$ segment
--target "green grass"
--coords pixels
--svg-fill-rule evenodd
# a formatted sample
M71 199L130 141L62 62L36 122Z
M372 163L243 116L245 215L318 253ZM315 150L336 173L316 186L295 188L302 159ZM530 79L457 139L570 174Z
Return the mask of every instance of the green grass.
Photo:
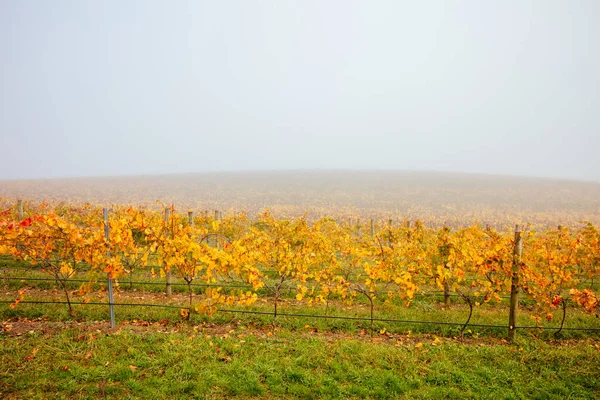
M498 340L472 341L467 344L452 339L436 338L429 335L405 335L392 338L382 335L372 339L327 333L318 335L281 329L272 332L240 324L231 324L218 331L204 323L194 326L176 324L124 327L110 333L105 323L65 324L59 328L45 321L21 323L19 332L8 331L0 336L0 397L7 399L36 398L225 398L235 396L243 398L400 398L577 398L590 399L600 397L600 345L594 340L564 342L557 346L537 339L522 339L513 346ZM42 328L48 325L52 327L43 333Z
M177 308L117 307L117 330L108 329L108 311L105 305L76 305L74 319L69 316L66 305L38 304L20 304L13 310L3 303L0 307L0 399L45 398L156 398L351 398L488 398L492 399L569 398L593 399L600 397L600 332L565 331L561 340L554 340L553 331L519 330L516 344L505 343L506 328L469 327L462 339L459 326L375 322L373 338L368 321L279 316L220 313L210 316L194 314L190 321L183 321ZM442 308L439 297L418 297L409 308L398 302L377 302L375 318L382 318L462 322L466 319L468 308L456 298L448 311ZM0 278L0 300L14 300L18 288L28 287L25 300L64 300L64 294L51 282L22 282ZM165 287L149 285L129 291L125 281L116 295L116 301L186 305L185 287L168 300L161 292ZM502 304L484 304L475 309L471 323L507 324L507 306ZM368 306L363 300L349 306L335 300L326 311L331 315L368 317ZM278 309L284 313L325 314L323 305L310 307L286 297ZM598 319L570 307L566 327L598 327ZM531 325L529 304L523 301L519 317L520 325ZM249 309L271 312L271 299L265 297ZM92 301L106 301L106 292L99 291L90 295ZM38 270L18 271L31 277L42 276ZM72 292L74 301L82 300Z

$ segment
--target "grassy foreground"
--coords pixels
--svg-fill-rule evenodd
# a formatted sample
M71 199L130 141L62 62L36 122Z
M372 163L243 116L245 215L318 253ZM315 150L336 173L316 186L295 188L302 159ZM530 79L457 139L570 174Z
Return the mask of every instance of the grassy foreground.
M250 325L234 320L228 324L203 323L196 325L162 322L123 322L114 330L109 329L106 322L67 322L21 319L3 321L0 336L0 399L53 398L225 398L235 396L243 398L561 398L600 398L600 341L592 339L551 342L532 338L523 338L513 346L497 338L459 340L426 334L360 336L337 332L314 332L310 330L269 329Z
M185 290L176 290L171 298L164 297L162 285L149 285L129 290L126 285L115 293L116 302L129 303L170 304L176 308L117 307L117 329L109 330L107 305L76 305L72 317L64 304L19 304L15 309L8 306L17 296L17 290L26 289L25 301L64 301L64 295L52 282L8 280L0 278L0 300L7 303L0 305L0 399L96 399L152 398L157 399L212 398L389 398L590 399L600 398L600 337L597 331L564 331L556 341L552 330L519 330L516 344L506 343L506 304L488 304L475 308L471 324L500 324L499 328L469 326L460 340L460 325L397 324L375 321L373 338L368 321L292 317L219 312L212 316L194 314L185 322L177 307L188 305ZM468 308L456 299L446 311L435 296L415 299L410 307L393 303L377 303L376 317L447 322L467 320ZM368 304L359 301L351 306L331 302L328 313L350 317L368 317ZM598 327L598 319L569 307L566 326L576 328ZM323 315L327 310L320 306L308 307L285 297L280 305L282 312ZM523 300L519 314L519 325L530 325L531 305ZM260 311L272 311L270 298L262 298L251 308ZM91 300L106 303L106 292L98 291L90 295ZM83 300L77 294L78 283L70 287L73 301ZM19 271L20 276L42 277L37 271ZM557 327L558 317L548 325Z

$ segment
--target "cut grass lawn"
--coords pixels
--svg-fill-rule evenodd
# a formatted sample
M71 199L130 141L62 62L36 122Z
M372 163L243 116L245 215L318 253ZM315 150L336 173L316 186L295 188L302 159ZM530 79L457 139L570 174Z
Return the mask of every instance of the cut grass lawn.
M576 398L591 399L600 397L600 341L593 339L552 342L524 337L512 346L500 339L491 338L459 340L426 334L388 335L351 335L331 332L293 331L279 328L275 330L245 324L238 320L219 325L203 323L196 325L161 323L125 323L111 331L105 322L70 323L45 321L17 320L4 322L6 330L0 336L0 397L7 399L38 398L224 398L235 396L246 398L400 398Z

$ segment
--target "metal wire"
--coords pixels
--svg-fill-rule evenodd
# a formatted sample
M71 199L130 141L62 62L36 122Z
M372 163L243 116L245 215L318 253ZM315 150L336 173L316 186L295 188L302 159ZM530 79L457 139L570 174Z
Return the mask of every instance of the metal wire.
M214 284L192 283L191 282L190 287L211 287L234 288L251 288L251 285L233 284ZM26 280L35 281L48 281L55 282L57 279L49 278L21 277L0 277L0 280L5 279L3 280L28 281ZM119 286L125 286L129 284L142 285L158 285L163 286L167 283L163 282L137 281L123 281L119 282ZM416 292L414 296L439 296L444 295L444 291L429 291L425 292ZM67 282L85 283L92 282L98 284L102 284L99 282L94 282L89 280L79 279L68 279ZM172 286L188 286L187 283L171 283ZM295 287L284 287L279 290L295 290ZM461 297L459 294L451 293L447 296L454 297ZM373 294L387 294L387 291L377 291ZM509 299L511 296L500 296L500 298Z
M190 309L189 307L185 307L174 305L161 304L143 303L113 303L111 304L115 306L129 306L150 307L165 308L186 309ZM19 301L19 304L69 304L69 302L65 301L42 301L28 300ZM109 306L111 303L105 302L75 302L71 301L70 304L72 305L94 305ZM11 304L15 301L10 301L0 300L0 304Z
M379 318L359 317L332 315L295 313L275 313L271 311L239 310L226 309L217 309L216 312L262 315L269 315L275 317L279 316L284 317L295 317L323 319L351 320L369 322L378 322L403 323L418 324L475 327L494 328L507 328L507 325L481 324L476 324L460 322L427 321L419 320L393 319ZM141 303L113 303L114 306L149 307L192 310L191 308L182 306L161 304ZM69 304L65 301L27 301L19 301L20 304ZM517 326L516 329L557 330L561 330L561 327L522 326ZM600 331L600 328L577 328L563 327L561 331ZM71 302L70 305L95 305L108 306L110 303L100 302ZM13 301L0 300L0 304L12 304Z
M251 288L251 285L236 285L228 284L222 285L191 283L190 286L195 287L212 287L235 288ZM52 278L16 277L0 277L0 280L4 279L7 280L20 280L43 281L50 281L54 282L57 280ZM122 281L118 283L122 286L130 283L142 285L159 285L163 286L167 283L163 282L135 281ZM102 282L96 282L88 280L78 279L68 279L67 282L86 283L93 282L91 283L102 284ZM188 286L187 283L171 283L172 286Z

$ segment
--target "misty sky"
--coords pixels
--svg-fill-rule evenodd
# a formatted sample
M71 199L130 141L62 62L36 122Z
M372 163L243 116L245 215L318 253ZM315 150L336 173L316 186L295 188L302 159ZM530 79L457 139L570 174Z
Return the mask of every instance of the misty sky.
M0 179L269 169L344 168L443 170L600 180L600 1L237 1L0 1Z

